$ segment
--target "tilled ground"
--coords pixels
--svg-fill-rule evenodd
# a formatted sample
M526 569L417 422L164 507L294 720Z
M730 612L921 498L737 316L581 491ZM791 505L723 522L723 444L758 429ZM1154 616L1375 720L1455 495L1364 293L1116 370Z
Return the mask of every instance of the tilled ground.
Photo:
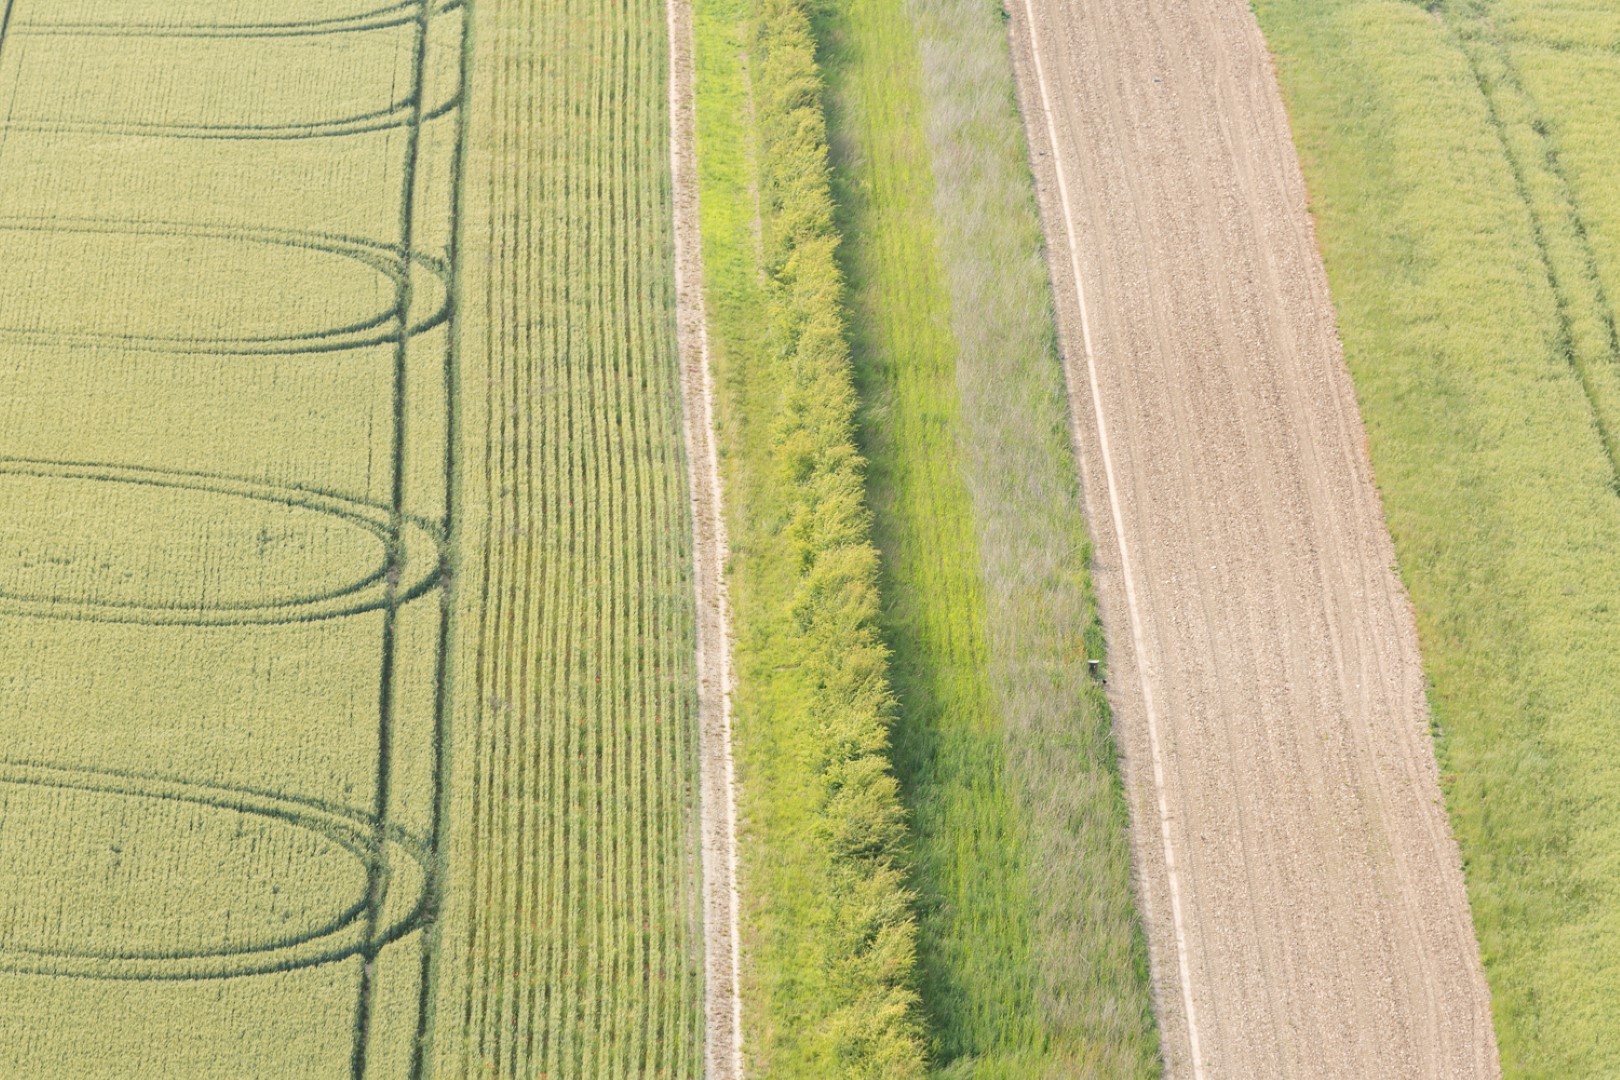
M1332 1077L1489 1076L1499 1071L1486 991L1459 866L1439 792L1415 632L1375 488L1284 112L1259 30L1242 0L1015 0L1013 39L1048 233L1112 658L1111 687L1122 734L1140 881L1170 1072L1178 1076Z

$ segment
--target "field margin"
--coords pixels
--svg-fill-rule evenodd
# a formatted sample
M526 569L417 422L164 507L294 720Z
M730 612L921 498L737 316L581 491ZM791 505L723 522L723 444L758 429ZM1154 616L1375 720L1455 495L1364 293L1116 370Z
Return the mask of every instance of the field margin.
M708 1080L736 1080L744 1074L736 842L736 786L731 727L730 603L725 590L725 566L728 558L723 491L716 448L713 387L704 295L700 204L696 168L696 129L691 0L666 0L669 40L671 174L673 186L677 334L682 370L682 390L693 536L694 580L698 613L696 666L701 747L701 822L704 893L705 980L705 1070Z
M697 115L706 294L728 532L733 544L728 584L735 622L734 744L738 783L743 1012L749 1072L776 1077L921 1078L924 1045L912 982L916 932L901 871L906 827L887 758L893 704L887 681L887 655L876 632L876 564L863 497L864 465L852 442L855 407L837 267L820 80L806 6L794 0L700 0L695 6Z

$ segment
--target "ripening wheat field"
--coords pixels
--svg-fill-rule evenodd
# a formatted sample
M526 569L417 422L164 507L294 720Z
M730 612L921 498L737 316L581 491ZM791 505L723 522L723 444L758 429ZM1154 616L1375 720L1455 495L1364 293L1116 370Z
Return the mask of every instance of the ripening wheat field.
M690 556L673 321L663 5L449 0L13 0L0 36L0 747L0 1077L314 1077L694 1075L701 1057Z

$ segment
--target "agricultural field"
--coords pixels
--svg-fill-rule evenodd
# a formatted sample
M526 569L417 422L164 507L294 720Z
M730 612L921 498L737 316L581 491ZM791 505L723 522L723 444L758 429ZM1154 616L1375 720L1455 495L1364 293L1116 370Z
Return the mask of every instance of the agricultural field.
M664 5L475 0L118 3L15 0L0 38L0 246L0 500L0 1074L10 1077L696 1076L703 1043L690 534L675 331Z
M481 311L463 322L456 372L465 409L457 616L462 647L454 673L457 709L449 878L454 884L443 927L434 1029L439 1076L699 1076L703 1066L703 945L699 898L695 633L689 506L676 340L665 7L643 0L617 8L585 1L481 3L476 7L462 225L462 302Z
M6 518L0 530L0 770L0 1072L14 1076L408 1075L418 1032L445 833L442 809L446 568L454 412L446 381L453 302L453 218L464 12L459 5L203 4L18 3L9 6L0 56L6 122L0 165L6 257L0 438Z
M1611 1016L1620 994L1620 901L1613 869L1620 817L1615 799L1617 648L1611 609L1619 582L1613 557L1620 539L1615 436L1620 432L1615 297L1620 295L1620 137L1614 105L1620 90L1620 12L1611 5L1519 0L1438 3L1425 10L1401 3L1263 0L1256 6L1277 62L1403 576L1415 603L1445 784L1490 987L1505 1076L1601 1076L1620 1070Z
M1620 738L1613 598L1620 585L1620 8L1598 0L616 0L5 0L0 12L0 1080L843 1079L884 1080L1273 1075L1579 1077L1620 1073L1611 1017L1620 995Z

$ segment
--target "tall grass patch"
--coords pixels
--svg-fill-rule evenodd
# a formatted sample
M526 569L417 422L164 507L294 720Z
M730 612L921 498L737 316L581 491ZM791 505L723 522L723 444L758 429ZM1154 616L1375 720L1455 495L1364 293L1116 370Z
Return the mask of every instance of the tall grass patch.
M897 697L896 764L914 825L923 999L941 1076L1143 1076L1159 1069L1142 934L1133 905L1124 805L1106 701L1085 670L1104 653L1087 575L1089 554L1040 232L1000 6L975 0L850 0L822 6L819 26L829 75L845 265L852 284L854 346L876 539L883 557L884 633L894 649Z
M893 710L886 649L878 634L877 563L863 497L864 464L852 440L855 407L828 181L820 78L806 10L792 0L700 0L695 11L698 148L705 271L732 560L728 577L735 627L734 743L738 774L743 946L744 1046L749 1073L762 1076L907 1078L923 1076L923 1046L913 983L915 926L901 869L905 822L887 755Z

